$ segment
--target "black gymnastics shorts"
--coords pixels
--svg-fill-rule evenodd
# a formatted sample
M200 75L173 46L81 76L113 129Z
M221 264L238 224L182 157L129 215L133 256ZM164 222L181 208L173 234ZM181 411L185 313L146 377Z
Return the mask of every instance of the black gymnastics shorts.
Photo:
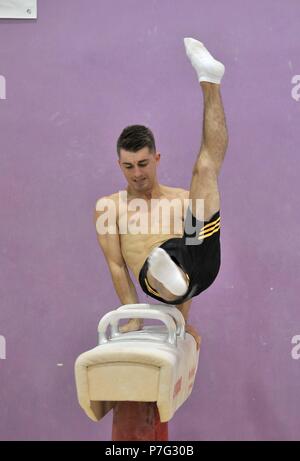
M187 292L182 296L172 301L165 301L149 283L147 279L148 264L147 259L139 272L139 282L144 292L153 298L163 303L176 305L182 303L199 294L210 286L215 279L219 271L221 258L220 243L220 211L216 212L209 221L198 221L192 214L190 208L188 208L185 223L184 235L180 238L172 238L164 242L160 247L164 249L172 259L187 275L189 280L189 284Z

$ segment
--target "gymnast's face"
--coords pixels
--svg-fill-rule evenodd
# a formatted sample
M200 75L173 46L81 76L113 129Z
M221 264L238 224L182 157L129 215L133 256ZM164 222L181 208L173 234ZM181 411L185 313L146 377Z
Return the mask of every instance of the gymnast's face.
M160 159L160 153L151 153L148 147L145 147L136 152L132 152L121 149L120 153L120 157L118 161L122 171L131 189L137 193L144 193L151 191L156 182L156 169Z

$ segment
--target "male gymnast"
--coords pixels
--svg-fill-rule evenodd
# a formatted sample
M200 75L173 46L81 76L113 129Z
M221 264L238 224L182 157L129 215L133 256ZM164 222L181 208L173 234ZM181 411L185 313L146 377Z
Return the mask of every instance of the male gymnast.
M129 268L146 294L162 303L174 305L181 311L186 322L191 303L191 298L198 295L212 284L218 274L220 266L220 197L218 185L218 178L228 145L228 136L224 111L220 90L220 85L225 69L224 65L213 57L201 42L192 38L184 38L184 44L186 53L194 68L203 93L204 107L202 140L199 153L195 162L189 191L159 184L156 173L160 158L160 154L156 149L154 137L150 129L142 125L132 125L125 128L120 135L117 143L118 163L128 183L126 197L126 211L129 224L134 217L134 213L129 206L136 199L143 199L148 207L146 213L151 214L150 203L155 198L157 201L179 199L183 206L185 200L190 199L186 215L181 217L182 231L177 232L174 225L167 233L162 229L158 232L138 233L120 232L119 226L125 210L121 211L119 192L103 197L97 201L94 218L97 231L97 238L105 256L116 292L122 304L139 303L137 293L129 273ZM103 204L115 203L116 213L111 213L110 218L115 225L115 232L102 234L96 224L103 213ZM119 328L123 332L142 329L143 323L142 319L130 319L128 323ZM186 324L186 330L193 335L199 348L201 338L191 325ZM202 219L197 208L197 200L203 200L204 205Z

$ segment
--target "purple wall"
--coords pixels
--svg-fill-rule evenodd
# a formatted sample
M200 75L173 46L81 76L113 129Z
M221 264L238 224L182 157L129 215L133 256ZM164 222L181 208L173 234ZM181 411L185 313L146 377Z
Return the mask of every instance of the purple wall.
M300 102L292 97L292 76L300 74L299 24L300 4L295 0L267 0L261 1L133 0L115 1L46 0L38 2L38 21L0 20L0 74L6 78L6 99L0 99L1 302L0 333L6 340L6 360L0 360L0 440L111 440L112 414L95 424L86 417L77 403L73 371L74 361L80 353L95 346L97 323L102 316L119 305L96 237L93 221L93 209L97 198L123 188L125 184L116 161L116 139L127 124L138 123L150 125L162 156L158 179L164 184L188 188L193 164L200 145L203 104L195 73L185 55L182 37L189 36L202 40L227 67L223 83L223 97L230 134L230 144L220 181L222 197L222 269L214 286L193 301L190 318L202 335L203 345L193 394L169 424L170 440L291 440L300 439L300 362L291 358L292 337L300 333L299 294L299 184Z

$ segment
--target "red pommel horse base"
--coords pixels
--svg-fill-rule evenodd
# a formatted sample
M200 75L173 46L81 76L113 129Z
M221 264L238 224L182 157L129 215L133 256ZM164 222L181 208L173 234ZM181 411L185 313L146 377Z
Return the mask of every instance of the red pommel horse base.
M156 402L126 402L117 402L113 410L113 416L112 439L114 441L168 441L168 422L161 423L157 407Z

